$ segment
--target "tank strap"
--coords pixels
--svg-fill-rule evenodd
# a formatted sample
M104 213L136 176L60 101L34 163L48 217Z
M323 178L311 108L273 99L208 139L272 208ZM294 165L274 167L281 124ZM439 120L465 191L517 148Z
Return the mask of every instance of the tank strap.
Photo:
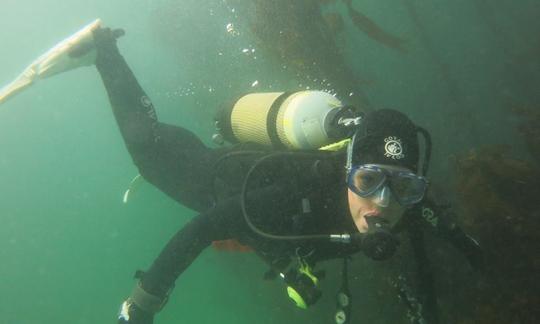
M281 141L278 134L276 125L277 121L278 114L280 110L281 106L285 100L291 96L294 92L285 92L277 97L271 106L268 112L267 117L267 123L266 128L271 142L274 147L278 149L285 149L287 148Z

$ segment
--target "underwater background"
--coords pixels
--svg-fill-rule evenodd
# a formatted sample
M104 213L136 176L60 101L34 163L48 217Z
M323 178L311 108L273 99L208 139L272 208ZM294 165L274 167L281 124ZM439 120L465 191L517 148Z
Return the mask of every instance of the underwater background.
M353 14L344 1L287 0L92 0L2 0L0 15L0 85L7 84L40 54L96 18L101 18L105 26L125 28L127 34L119 40L119 48L155 105L160 120L190 128L210 146L215 109L244 92L323 89L368 109L392 108L407 112L415 122L427 128L433 136L433 155L430 174L435 187L456 204L461 225L485 246L488 268L485 274L476 274L453 248L437 239L430 241L441 318L443 323L533 323L539 321L539 185L538 165L540 158L540 2L536 0L352 0ZM121 197L137 172L124 146L111 113L104 88L94 67L85 67L47 79L0 106L0 323L114 323L119 306L132 289L134 270L147 268L171 236L195 214L145 183L125 205ZM303 312L289 302L283 283L261 280L267 268L254 254L217 251L210 248L179 278L166 308L156 316L156 323L334 323L335 295L340 285L340 260L324 263L323 297L316 306ZM353 298L353 323L410 323L404 303L398 298L391 279L408 266L409 254L405 246L399 256L389 262L375 263L358 254L351 264L350 281Z

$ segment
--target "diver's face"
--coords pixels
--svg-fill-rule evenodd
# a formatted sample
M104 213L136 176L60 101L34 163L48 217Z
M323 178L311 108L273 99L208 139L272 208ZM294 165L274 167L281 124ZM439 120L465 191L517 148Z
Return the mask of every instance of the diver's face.
M350 213L357 228L360 233L365 233L368 229L368 225L365 218L367 216L371 216L382 217L388 221L390 226L395 225L404 213L405 208L398 203L394 198L391 198L390 202L387 207L383 207L378 204L376 199L370 197L366 198L360 197L349 189L348 190L348 200Z
M388 222L390 226L394 226L400 219L405 211L406 208L400 205L387 187L385 193L385 197L381 196L380 192L368 197L361 197L349 189L348 190L348 201L350 213L357 228L360 233L364 233L368 231L368 225L365 218L367 216L383 217ZM387 167L398 170L399 169L407 170L408 169L397 167Z

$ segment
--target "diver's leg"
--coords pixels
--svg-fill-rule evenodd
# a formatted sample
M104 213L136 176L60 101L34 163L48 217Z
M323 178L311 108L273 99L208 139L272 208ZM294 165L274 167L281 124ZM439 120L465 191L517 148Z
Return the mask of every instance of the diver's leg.
M116 40L110 29L100 29L94 30L94 36L97 52L96 65L106 89L116 120L127 147L135 161L138 154L144 154L144 147L151 147L159 138L157 134L157 117L155 109L136 79L133 73L120 53L116 45Z
M164 192L187 207L200 211L206 209L211 203L210 192L210 167L220 153L214 150L209 149L191 132L182 128L158 122L156 112L152 103L140 85L116 46L116 39L110 29L99 29L93 32L97 51L96 65L107 91L114 115L127 148L140 172L143 177Z

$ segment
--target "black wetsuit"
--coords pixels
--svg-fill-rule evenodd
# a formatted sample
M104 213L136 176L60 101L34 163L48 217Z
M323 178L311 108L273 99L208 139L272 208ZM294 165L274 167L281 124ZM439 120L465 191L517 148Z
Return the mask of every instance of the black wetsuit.
M285 254L294 255L296 247L312 252L314 243L286 242L276 242L260 237L248 228L244 220L238 195L215 200L213 177L215 164L223 156L239 148L233 147L214 149L207 148L194 134L185 129L159 122L154 108L125 61L118 51L111 48L105 52L101 51L96 64L108 94L115 117L128 150L141 175L149 182L180 203L200 213L181 229L170 241L141 280L144 289L157 296L164 296L170 289L176 279L212 241L234 238L251 247L270 261ZM348 214L345 183L333 182L338 187L312 188L306 194L311 196L311 220L302 224L305 229L315 234L319 228L325 234L332 228L342 233L354 231L354 223ZM282 208L297 209L299 201L291 197L292 192L269 193L262 188L260 195L256 193L250 198L253 206L260 206L255 214L268 213L277 201ZM340 243L317 243L316 253L311 254L313 261L341 256L357 252L358 246L345 246ZM281 198L287 196L287 201Z
M255 233L248 227L243 216L238 191L216 200L214 172L217 160L240 148L234 147L214 149L207 148L194 134L185 129L159 122L152 104L114 44L100 44L96 65L108 94L116 120L128 150L141 175L148 181L175 200L200 213L176 233L141 279L142 289L163 299L173 286L176 279L212 241L234 238L251 247L269 263L283 257L294 256L300 248L302 254L309 254L310 262L350 255L359 251L360 247L354 244L332 243L328 241L288 241L270 240ZM308 234L356 232L355 227L348 210L346 188L343 178L338 181L323 181L314 176L312 184L288 187L275 181L267 189L263 186L253 192L250 197L253 215L262 215L261 219L271 219L276 213L305 216L298 218L280 218L273 223L279 233L291 234L297 231ZM449 229L447 237L459 247L463 234L451 225L444 227ZM409 211L407 218L423 219L414 215L425 215L425 207L420 206ZM223 171L222 175L245 177L245 166L239 165L240 171ZM344 156L335 155L332 159L343 166ZM309 203L308 211L301 208L306 199ZM260 224L268 229L272 224ZM315 162L307 160L307 167ZM432 222L434 227L441 225Z

